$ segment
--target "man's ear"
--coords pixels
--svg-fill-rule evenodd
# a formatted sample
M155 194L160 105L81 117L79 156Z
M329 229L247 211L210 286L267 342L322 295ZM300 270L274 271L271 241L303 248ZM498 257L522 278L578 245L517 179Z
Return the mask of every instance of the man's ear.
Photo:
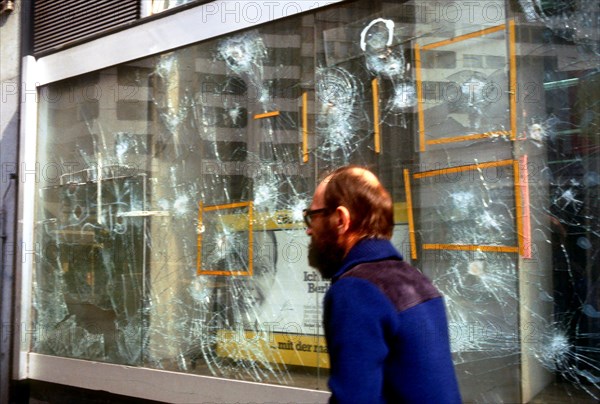
M351 220L349 210L343 206L336 207L337 219L336 227L338 231L338 235L342 235L346 233L349 229Z

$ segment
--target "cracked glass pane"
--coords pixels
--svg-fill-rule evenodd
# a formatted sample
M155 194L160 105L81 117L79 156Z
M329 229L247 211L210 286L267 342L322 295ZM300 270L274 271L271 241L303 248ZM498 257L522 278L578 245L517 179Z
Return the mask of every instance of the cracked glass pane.
M354 1L314 11L48 85L40 90L38 149L41 171L35 231L39 248L34 277L35 352L61 356L213 376L327 390L328 355L322 327L321 303L328 286L308 264L302 209L309 206L317 180L329 170L344 164L362 164L374 170L394 197L394 243L405 257L432 279L445 296L454 358L464 400L471 402L540 402L559 395L566 402L592 402L600 398L599 186L599 67L598 2L502 2Z

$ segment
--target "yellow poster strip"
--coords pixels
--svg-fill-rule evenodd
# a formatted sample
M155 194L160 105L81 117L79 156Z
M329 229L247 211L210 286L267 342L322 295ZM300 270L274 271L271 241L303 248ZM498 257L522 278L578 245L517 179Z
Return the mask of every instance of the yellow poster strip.
M428 250L441 250L464 251L474 251L491 252L514 253L519 253L519 247L513 246L501 246L479 245L473 245L451 244L423 244L423 249Z
M256 114L254 117L255 120L265 118L272 117L280 115L280 111L273 111L269 112L260 114Z
M472 165L445 168L443 169L421 172L413 174L413 178L417 179L434 176L443 175L461 172L482 169L503 166L513 165L514 161L512 160L498 160L500 161L480 163Z
M303 162L306 163L309 161L308 150L308 93L304 92L302 96L302 154Z
M372 87L373 109L374 133L374 149L376 154L379 154L381 152L380 139L380 126L379 119L380 121L379 100L379 86L378 79L375 77L372 81Z
M418 120L419 142L419 151L424 152L426 147L425 136L425 132L424 109L423 105L424 101L423 96L422 77L421 64L421 54L419 45L415 43L414 47L415 57L415 77L416 81L417 101Z
M517 73L516 50L516 44L515 21L511 20L509 23L509 64L510 98L510 114L511 136L511 140L515 140L517 136Z
M238 330L218 330L216 352L219 357L237 360L263 361L271 363L320 368L329 368L329 355L324 337L316 335L306 335L275 333L258 333L254 331Z
M429 50L440 47L452 44L458 42L482 36L504 30L506 26L503 23L502 25L496 26L473 32L455 37L442 41L437 42L422 46L422 50Z
M417 253L415 235L415 230L413 212L412 196L410 182L410 174L408 169L404 169L404 178L405 188L407 203L407 212L409 228L409 235L411 255L411 259L416 260L417 258Z

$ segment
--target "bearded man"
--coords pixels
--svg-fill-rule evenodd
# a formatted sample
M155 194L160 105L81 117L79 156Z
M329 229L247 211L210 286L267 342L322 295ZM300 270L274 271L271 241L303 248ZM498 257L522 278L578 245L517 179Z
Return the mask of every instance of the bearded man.
M371 171L359 166L345 166L328 175L317 187L310 208L303 211L308 233L311 238L309 249L309 264L318 270L324 279L331 279L331 285L324 298L324 325L330 360L329 386L332 393L330 403L461 403L461 398L451 356L445 306L441 294L421 272L404 261L390 241L393 230L393 203L390 195Z

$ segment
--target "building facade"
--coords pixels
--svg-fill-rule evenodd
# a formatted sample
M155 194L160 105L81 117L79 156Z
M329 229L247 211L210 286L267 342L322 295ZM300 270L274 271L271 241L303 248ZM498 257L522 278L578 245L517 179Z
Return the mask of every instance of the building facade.
M448 311L452 350L462 395L466 402L542 402L549 396L580 403L600 399L600 129L600 6L594 1L300 1L134 1L99 7L93 2L36 1L8 2L2 17L2 194L2 401L59 400L69 391L101 391L128 399L167 402L326 402L329 361L321 321L321 302L328 285L306 262L308 240L301 217L321 176L343 164L361 164L377 173L394 198L394 243L408 261L423 271L444 294Z

